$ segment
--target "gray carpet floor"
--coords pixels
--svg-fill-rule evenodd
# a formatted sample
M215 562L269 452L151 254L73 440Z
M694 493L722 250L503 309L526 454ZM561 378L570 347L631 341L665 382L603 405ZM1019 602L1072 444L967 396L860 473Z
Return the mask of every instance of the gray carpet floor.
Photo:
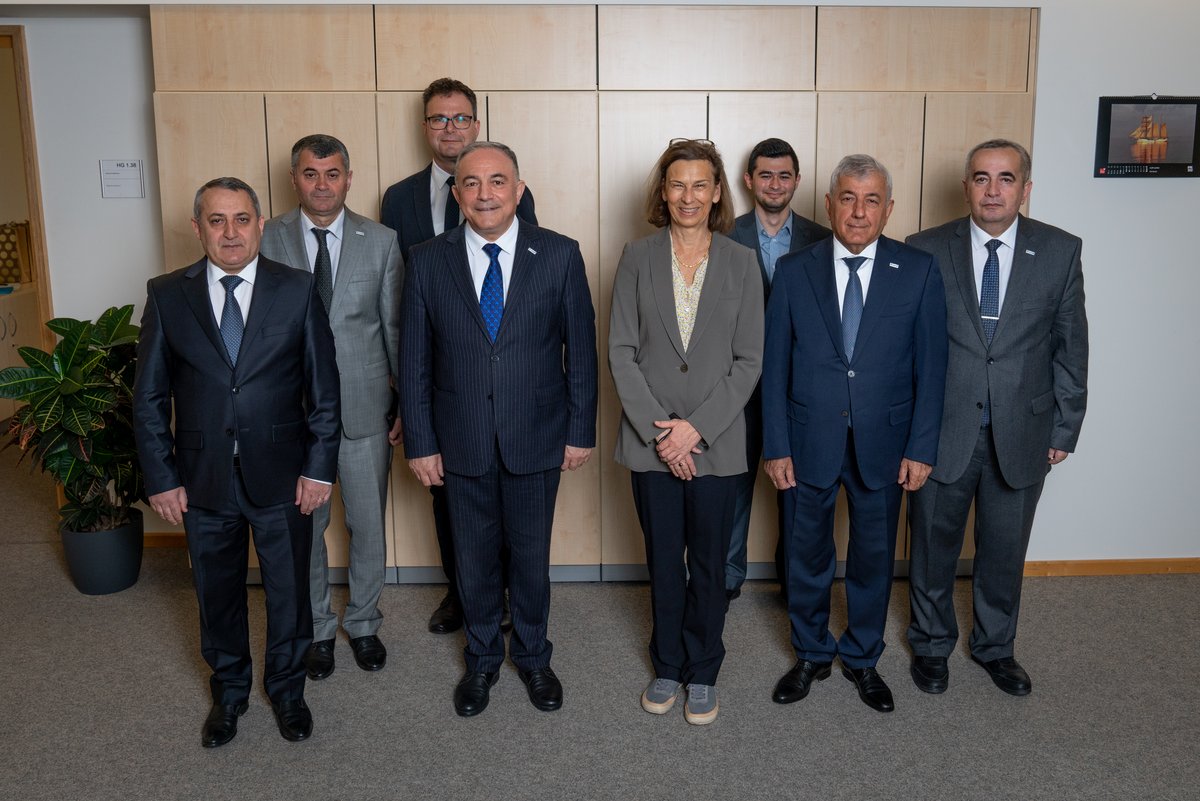
M52 487L43 478L12 467L11 449L0 456L0 702L0 799L290 799L942 799L1193 799L1200 796L1198 681L1200 576L1028 579L1017 653L1035 681L1032 696L1014 699L997 690L961 647L951 660L951 687L943 696L923 696L908 679L906 582L896 582L882 671L896 695L897 712L885 716L867 709L837 671L804 701L785 707L770 702L771 688L792 663L786 616L771 582L752 582L733 606L726 627L727 658L719 681L721 716L711 727L690 727L677 709L659 718L640 711L637 698L648 678L649 592L642 584L555 584L550 625L555 668L565 684L565 708L551 715L533 709L513 668L506 666L485 714L470 720L455 717L450 697L461 670L462 637L427 634L424 621L443 593L438 586L388 586L382 596L389 664L377 675L357 670L344 638L338 641L336 673L307 689L316 722L313 740L295 745L279 738L266 697L257 688L236 740L221 749L201 749L198 734L208 705L206 668L199 657L196 609L183 549L147 549L140 581L130 590L103 598L80 595L70 583L56 533ZM250 587L252 648L261 655L264 626L261 589ZM959 584L959 620L969 620L969 588ZM835 589L834 623L844 621L840 582Z

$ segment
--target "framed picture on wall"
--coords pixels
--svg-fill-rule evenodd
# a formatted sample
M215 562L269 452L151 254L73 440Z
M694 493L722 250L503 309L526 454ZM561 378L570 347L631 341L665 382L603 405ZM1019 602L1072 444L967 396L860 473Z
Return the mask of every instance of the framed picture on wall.
M1099 102L1094 176L1106 178L1121 177L1200 177L1200 97L1175 97L1151 95L1139 97L1100 97Z

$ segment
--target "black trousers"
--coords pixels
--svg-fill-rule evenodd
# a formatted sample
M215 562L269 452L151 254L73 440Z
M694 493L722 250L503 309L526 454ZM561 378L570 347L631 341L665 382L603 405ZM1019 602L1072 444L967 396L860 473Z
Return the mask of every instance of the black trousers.
M232 480L233 496L227 505L212 510L190 505L183 518L199 609L202 656L212 670L210 686L214 703L239 704L247 701L253 681L247 618L247 559L251 527L266 597L267 628L264 679L265 690L273 702L303 698L306 671L301 659L311 642L313 633L308 581L313 518L303 515L292 501L269 507L256 507L247 499L240 472L236 470Z
M521 670L529 671L548 666L553 648L546 635L550 600L549 564L551 534L557 490L561 475L559 467L522 476L505 470L498 453L487 473L477 478L446 472L444 477L455 550L456 577L463 609L467 643L464 654L468 671L497 672L505 657L505 644L500 627L505 587L504 551L508 551L507 577L513 624L511 644L511 660Z
M657 677L688 683L715 685L725 653L722 638L725 616L725 564L729 546L738 476L706 476L684 481L665 471L632 472L633 497L644 536L650 578L653 625L649 654Z
M458 585L455 549L449 504L445 484L430 486L436 534L442 566L447 579L447 594L461 601ZM507 566L509 555L506 547L501 555L505 568L505 585L507 588Z

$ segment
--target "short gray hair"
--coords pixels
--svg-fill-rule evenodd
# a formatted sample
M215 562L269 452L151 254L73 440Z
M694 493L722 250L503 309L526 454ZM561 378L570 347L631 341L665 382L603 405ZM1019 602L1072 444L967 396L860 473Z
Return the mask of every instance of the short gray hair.
M247 193L250 198L257 217L262 218L261 206L257 195L252 187L241 179L233 177L221 177L209 181L199 188L195 194L193 205L193 219L199 220L201 213L201 203L203 194L210 189L222 189Z
M1001 138L996 138L981 143L972 148L967 155L964 165L964 179L971 180L971 163L975 155L982 150L1003 149L1012 149L1018 154L1020 165L1022 184L1028 183L1031 176L1031 155L1025 147L1014 141Z
M457 165L469 154L478 150L490 149L499 151L505 155L513 164L515 178L520 179L518 162L515 153L506 145L499 142L483 140L477 140L464 148L460 153L456 160L456 173L457 171Z
M318 160L330 157L336 154L342 157L345 171L350 171L350 158L345 144L335 137L325 134L311 134L300 139L293 146L291 153L291 169L295 170L298 164L301 153L306 150L311 152Z
M829 193L831 197L835 195L839 181L844 177L850 177L861 179L872 173L884 176L887 194L884 202L892 200L893 182L889 171L882 163L872 156L864 154L852 154L842 158L831 174L829 188Z

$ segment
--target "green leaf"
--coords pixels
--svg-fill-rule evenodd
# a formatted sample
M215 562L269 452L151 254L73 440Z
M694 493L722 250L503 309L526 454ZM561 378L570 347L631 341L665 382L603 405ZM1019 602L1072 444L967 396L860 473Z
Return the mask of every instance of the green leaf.
M93 416L88 410L77 407L73 407L65 410L61 418L61 424L63 428L70 432L81 436L85 436L93 430Z
M135 341L139 333L139 327L130 324L133 312L132 304L119 307L112 307L104 311L97 320L92 335L93 343L100 347L109 347Z
M56 392L45 396L42 402L33 405L33 416L32 421L40 430L44 431L58 424L62 417L64 406L62 398Z
M72 318L54 318L45 323L46 327L61 337L65 337L83 327L90 326L90 323Z
M69 331L57 345L54 353L58 357L61 370L66 374L85 359L90 347L91 323L85 323L80 327Z
M37 392L57 386L57 378L45 376L40 370L33 368L11 367L0 370L0 398L6 398L29 402L30 396Z
M92 412L102 413L113 408L117 402L117 395L112 389L105 387L86 387L83 391L74 396L75 401Z
M52 355L39 348L24 346L17 349L18 353L27 365L30 367L48 374L57 375L56 366Z

